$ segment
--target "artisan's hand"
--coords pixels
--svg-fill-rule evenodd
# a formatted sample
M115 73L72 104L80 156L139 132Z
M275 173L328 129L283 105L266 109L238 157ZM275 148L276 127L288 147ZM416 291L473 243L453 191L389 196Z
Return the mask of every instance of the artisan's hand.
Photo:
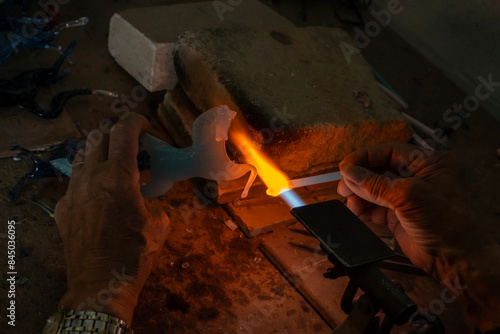
M347 206L364 221L387 225L394 234L404 252L414 263L430 273L434 270L436 257L448 255L442 253L450 251L454 252L463 248L464 243L474 248L476 240L470 240L471 220L471 213L465 200L460 198L462 182L460 176L456 171L460 169L457 161L449 154L434 152L425 152L414 146L402 144L388 144L352 153L341 162L341 174L345 177L338 185L338 193L348 198ZM450 229L452 223L454 228Z
M482 221L476 220L471 206L464 195L468 193L466 183L461 176L461 163L450 153L425 151L409 144L387 144L352 153L341 162L340 169L344 179L338 184L338 192L347 198L347 206L364 221L379 224L387 224L405 253L414 263L435 277L455 294L462 293L469 312L475 319L478 326L482 329L490 329L500 326L500 308L497 284L500 277L500 271L496 268L492 269L490 265L500 259L499 247ZM457 283L469 286L465 292L456 289Z
M164 212L150 212L140 192L139 175L136 158L138 151L138 140L140 133L147 130L149 123L143 116L132 113L126 118L116 123L102 142L94 146L87 145L85 152L80 152L74 161L83 160L84 164L74 163L72 177L66 194L58 203L56 207L55 218L63 243L67 266L68 290L59 303L67 308L98 311L118 317L130 325L139 294L165 240L168 223L168 218Z

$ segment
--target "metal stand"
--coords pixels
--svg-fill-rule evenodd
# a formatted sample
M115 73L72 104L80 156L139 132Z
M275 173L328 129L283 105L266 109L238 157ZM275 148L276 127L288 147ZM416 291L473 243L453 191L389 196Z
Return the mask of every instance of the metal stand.
M328 258L334 267L325 273L325 277L333 279L343 276L348 276L350 280L341 300L341 308L349 317L332 332L336 334L346 333L353 334L389 334L394 324L401 325L414 322L415 318L423 318L417 312L417 307L405 293L402 288L393 282L373 264L396 254L384 243L340 201L334 200L293 208L291 212L319 241ZM437 316L435 321L419 328L415 333L444 333L444 329ZM365 293L355 302L355 295L359 288ZM383 319L378 315L380 309L383 313Z

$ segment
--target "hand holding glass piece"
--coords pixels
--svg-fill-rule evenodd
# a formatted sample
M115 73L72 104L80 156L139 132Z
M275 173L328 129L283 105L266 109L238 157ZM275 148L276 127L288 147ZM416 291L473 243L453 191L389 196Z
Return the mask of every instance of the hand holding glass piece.
M237 112L231 111L227 106L223 105L213 108L203 113L193 122L193 143L191 147L182 149L176 148L161 140L148 134L142 134L141 140L151 157L150 163L151 167L151 183L141 186L141 191L144 197L160 196L172 187L175 181L187 179L193 177L201 177L216 180L231 180L239 178L250 171L250 175L242 194L242 198L246 196L257 175L255 167L251 165L233 163L226 154L225 142L228 138L228 131L231 124L231 120L235 118Z

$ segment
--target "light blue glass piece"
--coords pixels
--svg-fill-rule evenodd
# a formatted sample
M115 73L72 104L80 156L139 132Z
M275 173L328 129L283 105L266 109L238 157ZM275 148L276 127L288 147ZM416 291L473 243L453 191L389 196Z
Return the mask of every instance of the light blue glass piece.
M144 197L153 197L161 195L171 188L174 182L194 177L201 177L214 180L231 180L239 178L250 172L246 185L241 196L245 198L257 175L257 171L254 166L247 164L237 164L232 162L226 154L225 142L228 138L228 131L232 120L236 117L236 112L231 110L224 104L202 113L193 123L193 145L188 148L179 149L173 147L167 143L149 134L143 134L140 139L150 155L151 179L150 183L141 186L141 191Z

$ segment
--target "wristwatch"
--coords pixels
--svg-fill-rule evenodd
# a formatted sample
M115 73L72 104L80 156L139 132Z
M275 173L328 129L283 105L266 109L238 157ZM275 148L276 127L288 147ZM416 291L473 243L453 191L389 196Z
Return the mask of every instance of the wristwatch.
M61 305L57 311L49 318L42 334L88 334L92 333L107 334L133 334L133 332L127 324L122 320L113 316L103 313L91 311L78 311L64 308Z

